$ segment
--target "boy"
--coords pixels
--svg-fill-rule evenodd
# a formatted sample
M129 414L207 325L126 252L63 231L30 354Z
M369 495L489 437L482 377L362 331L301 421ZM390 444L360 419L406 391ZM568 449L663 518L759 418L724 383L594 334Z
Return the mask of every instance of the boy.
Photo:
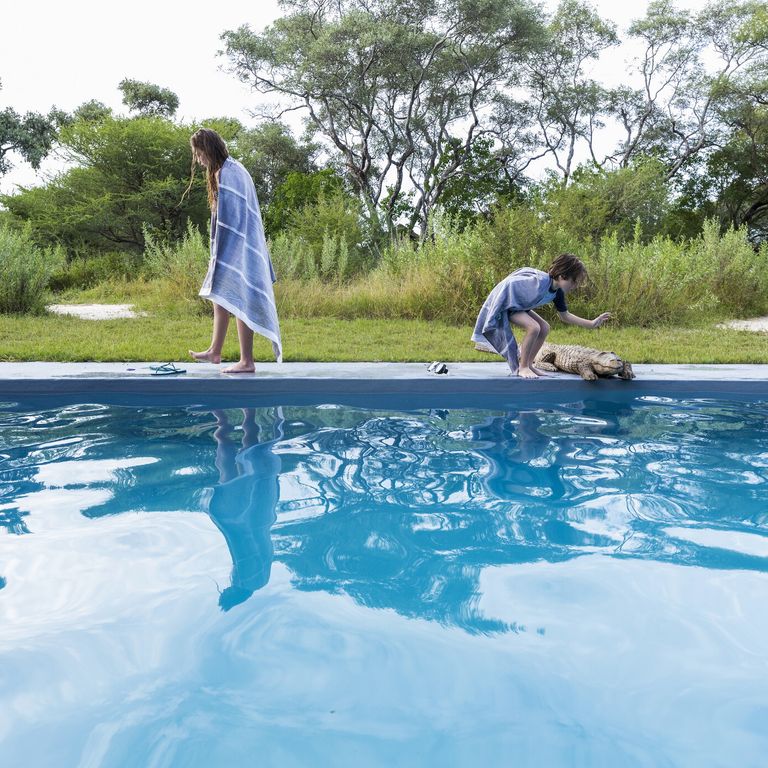
M472 337L473 342L491 347L507 360L512 373L525 378L537 378L543 373L532 365L550 330L550 325L533 310L546 303L553 302L563 322L587 328L600 328L611 316L611 312L604 312L593 320L584 319L569 312L565 300L565 294L582 284L587 278L587 271L582 261L572 254L561 254L550 266L548 272L526 267L516 270L495 286L481 308ZM525 336L521 344L518 367L518 348L512 329L512 324L525 329Z

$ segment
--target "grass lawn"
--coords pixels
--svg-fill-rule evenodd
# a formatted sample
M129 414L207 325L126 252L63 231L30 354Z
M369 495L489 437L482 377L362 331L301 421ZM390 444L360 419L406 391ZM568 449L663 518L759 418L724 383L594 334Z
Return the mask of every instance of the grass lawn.
M63 316L23 317L0 315L0 359L4 361L143 361L186 360L188 348L206 349L210 339L211 323L210 317L174 316L150 316L127 320L89 321ZM469 338L472 329L425 321L397 320L346 320L318 317L311 319L287 318L281 321L285 360L289 362L306 361L487 361L495 359L491 355L475 352ZM549 340L556 343L572 343L612 350L633 363L768 363L768 334L719 329L714 326L654 328L611 327L590 331L555 323ZM237 359L237 338L233 321L224 352L227 360ZM272 361L271 347L263 338L256 337L256 360Z

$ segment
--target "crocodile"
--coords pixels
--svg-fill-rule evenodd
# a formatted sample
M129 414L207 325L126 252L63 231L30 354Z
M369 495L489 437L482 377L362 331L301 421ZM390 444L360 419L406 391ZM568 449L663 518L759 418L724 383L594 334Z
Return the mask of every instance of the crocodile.
M635 378L631 364L621 359L614 353L576 345L565 345L544 343L534 361L534 365L541 370L552 371L560 371L577 374L586 380L594 380L600 377L608 377L616 375L620 378L629 380Z
M565 345L545 343L535 358L534 365L539 369L553 372L560 371L577 374L586 380L594 380L600 377L609 377L615 375L627 380L634 379L635 375L629 362L624 361L614 353L576 345ZM499 354L488 343L478 342L474 346L477 351Z

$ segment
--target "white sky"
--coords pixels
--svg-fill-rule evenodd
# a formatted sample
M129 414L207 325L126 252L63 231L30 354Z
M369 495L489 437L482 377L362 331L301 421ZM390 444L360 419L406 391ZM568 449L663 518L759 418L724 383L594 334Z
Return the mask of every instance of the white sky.
M227 61L216 54L221 48L220 33L246 23L259 30L281 15L277 0L221 0L213 5L175 0L134 0L130 3L113 3L100 0L1 0L2 40L0 47L0 110L8 106L21 113L32 111L47 112L53 104L69 112L87 100L97 99L119 112L124 111L117 85L124 77L150 82L172 90L181 99L177 118L187 121L215 116L231 116L253 125L248 113L259 96L221 69ZM648 0L591 0L600 15L616 22L621 30L645 12ZM17 183L27 185L41 182L43 178L21 161L13 171L0 178L0 192L11 192ZM600 79L611 80L621 71L620 61L607 64ZM701 8L705 0L677 0L678 8ZM54 161L44 162L43 175L57 168ZM546 7L554 8L557 0L547 0Z

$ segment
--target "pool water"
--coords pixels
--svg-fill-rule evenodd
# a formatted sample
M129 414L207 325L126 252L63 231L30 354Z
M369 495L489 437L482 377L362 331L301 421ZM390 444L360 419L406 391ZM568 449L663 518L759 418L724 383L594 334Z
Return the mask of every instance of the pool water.
M768 404L629 396L623 402L580 401L567 404L410 410L323 405L227 408L80 404L52 408L5 402L0 412L0 763L4 768L61 766L763 766L768 751Z

